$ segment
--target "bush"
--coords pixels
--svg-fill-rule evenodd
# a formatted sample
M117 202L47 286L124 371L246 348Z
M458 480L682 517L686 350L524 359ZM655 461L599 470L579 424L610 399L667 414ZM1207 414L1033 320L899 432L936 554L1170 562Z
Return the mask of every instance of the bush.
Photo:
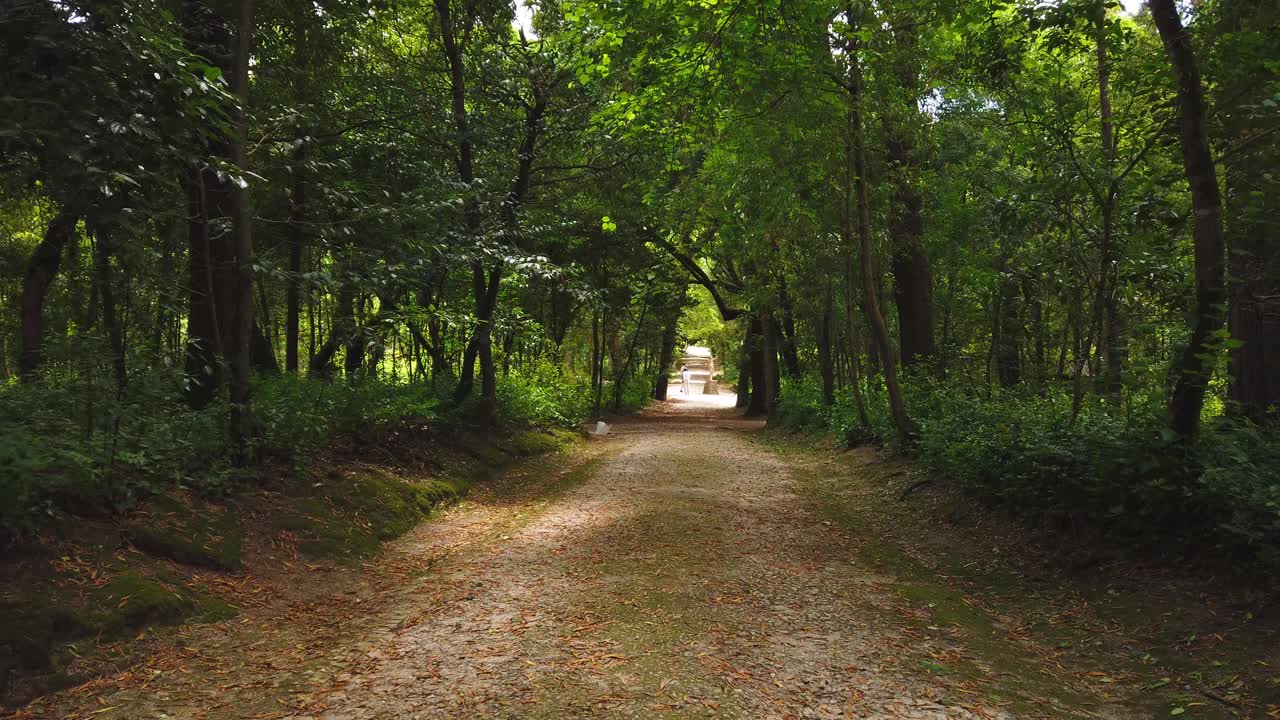
M409 419L424 421L436 419L444 402L442 391L425 384L383 382L376 380L353 382L330 381L288 375L259 379L255 391L255 414L263 426L263 442L266 449L299 458L311 455L338 433L378 430Z
M632 374L624 381L621 406L619 410L630 412L645 408L652 400L652 395L654 388L654 378L649 374L637 372Z
M913 451L919 462L959 484L966 492L1024 515L1070 518L1134 540L1153 544L1178 539L1272 562L1280 559L1280 438L1251 425L1222 421L1210 425L1196 448L1187 449L1163 429L1159 403L1130 403L1128 410L1091 396L1072 423L1070 388L1049 386L1043 393L1015 390L985 392L981 384L916 379L905 384L906 401L918 433ZM814 377L786 382L773 422L788 428L824 427L853 444L895 441L886 398L878 384L864 390L870 428L860 422L850 392L841 393L833 407L821 408L820 386Z
M799 430L823 428L833 425L832 409L822 407L821 386L820 381L810 376L797 379L793 378L783 378L779 400L770 421L786 428Z
M0 389L0 535L17 535L35 530L62 509L97 515L130 506L138 497L151 493L156 485L183 482L225 452L223 425L225 407L217 406L193 412L180 403L178 374L164 370L133 376L127 392L121 394L106 380L65 381L55 378L28 385L12 385Z
M131 375L126 392L119 393L109 375L50 372L37 383L0 386L0 541L32 533L63 513L100 514L120 511L167 489L184 487L205 495L223 495L248 476L232 462L226 437L228 406L220 401L196 412L186 407L180 392L184 376L177 370L161 369ZM451 422L457 418L445 413L452 387L370 380L344 383L282 374L255 379L254 412L260 428L260 449L305 464L338 434L381 431L406 421ZM544 363L500 377L498 391L500 421L516 427L570 427L586 419L594 405L589 380ZM639 407L648 401L648 380L639 377L627 385L624 398L629 407Z
M498 379L499 416L502 422L513 426L568 427L583 422L590 414L594 403L589 378L568 374L551 363L543 363L521 370L514 370Z

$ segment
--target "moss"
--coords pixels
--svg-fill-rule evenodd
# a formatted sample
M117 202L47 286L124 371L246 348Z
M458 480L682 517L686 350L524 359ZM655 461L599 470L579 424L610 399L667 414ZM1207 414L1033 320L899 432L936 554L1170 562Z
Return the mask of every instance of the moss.
M450 480L409 481L381 473L372 473L352 479L341 479L330 492L329 502L316 498L303 498L293 503L293 512L282 517L278 526L300 535L299 550L310 558L352 561L369 557L379 549L382 543L400 537L426 518L440 505L456 500L466 490L466 483Z
M579 430L564 428L550 428L547 432L557 438L563 446L567 447L581 443L584 439L583 433Z
M356 561L372 555L380 548L381 543L370 529L359 525L351 518L341 516L333 509L321 504L322 510L308 510L284 515L277 521L280 527L299 536L297 547L302 554L312 559L328 559L342 561Z
M150 624L177 622L193 614L195 610L195 603L190 596L161 584L144 578L135 572L130 571L117 576L95 592L95 600L103 612L102 625L108 631L133 629Z
M557 451L561 446L559 440L551 434L533 430L517 432L511 440L516 454L523 456L531 456Z
M990 616L965 604L962 594L947 588L929 583L908 583L896 585L897 593L907 600L927 606L936 625L953 626L970 631L989 634L994 628L994 624Z
M57 643L91 634L95 624L83 613L58 602L50 602L48 598L37 599L20 599L0 601L0 686L4 685L4 677L11 671L42 671L50 669L54 664L50 651Z
M106 634L123 632L154 624L175 624L189 619L210 622L228 619L238 614L238 610L216 598L182 586L179 582L165 583L144 577L136 571L128 571L118 575L93 593L94 608L89 611L95 618L96 629Z
M233 514L228 510L198 509L172 497L160 496L152 500L133 520L127 528L127 534L134 545L150 554L194 566L222 570L235 571L241 569L242 532Z
M879 538L873 538L865 541L858 549L859 556L862 561L879 571L907 575L918 575L926 571L922 565L897 545Z
M448 481L432 480L417 482L407 481L389 475L371 474L360 478L348 485L334 498L339 507L352 511L362 523L368 526L379 539L385 541L397 538L407 532L428 516L438 505L456 500L460 496L462 488Z
M466 448L466 451L483 465L489 468L498 468L507 465L510 461L510 456L501 448L495 444L482 444L477 446Z
M25 595L7 597L0 601L0 693L6 692L9 681L21 677L27 693L41 694L80 680L65 673L62 668L72 656L92 654L96 649L95 637L110 639L133 633L140 628L156 624L174 624L190 620L213 622L228 619L239 613L237 609L216 598L183 586L177 576L161 568L156 573L167 578L167 583L147 578L135 570L120 573L103 586L81 596L78 587L48 586L39 591L27 590Z

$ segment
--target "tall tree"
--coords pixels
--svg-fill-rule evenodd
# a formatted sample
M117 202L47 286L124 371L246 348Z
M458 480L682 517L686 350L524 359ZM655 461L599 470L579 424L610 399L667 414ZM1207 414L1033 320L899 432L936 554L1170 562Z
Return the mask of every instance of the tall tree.
M1205 97L1197 57L1174 0L1148 0L1152 16L1166 49L1177 83L1181 145L1184 171L1191 190L1196 298L1190 339L1175 369L1174 385L1169 402L1169 423L1174 432L1186 439L1195 439L1199 433L1206 389L1213 371L1213 358L1222 341L1218 335L1223 323L1225 247L1221 197L1216 169L1210 147Z
M234 121L233 136L213 135L207 140L203 155L198 158L185 180L188 202L189 309L187 323L187 348L186 367L189 381L186 393L188 402L195 409L203 408L214 400L236 358L240 346L239 329L240 276L236 251L240 225L235 174L240 170L231 168L237 155L239 124ZM210 77L239 78L236 64L238 43L235 20L222 15L203 0L184 0L183 22L192 51L214 63Z
M892 205L888 230L893 242L891 269L894 277L894 297L897 308L899 337L902 364L907 367L929 360L934 352L932 292L932 271L923 245L924 227L924 201L919 189L920 153L916 136L920 131L920 49L917 39L919 21L905 10L909 3L897 3L891 10L892 62L896 87L895 108L886 115L888 125L886 143L890 172L893 178Z
M887 326L881 309L876 278L872 234L872 216L864 122L865 94L859 34L867 25L862 19L863 8L848 4L845 9L847 26L847 73L843 87L847 95L847 141L852 171L863 297L865 310L884 373L884 381L889 397L890 409L899 442L904 448L911 444L914 433L897 375L897 366Z
M1229 329L1234 346L1231 351L1229 396L1241 413L1257 422L1277 422L1280 405L1280 221L1273 205L1280 183L1274 169L1280 165L1280 144L1271 139L1280 131L1280 120L1265 104L1275 93L1280 77L1274 63L1280 52L1280 6L1265 0L1225 0L1218 4L1218 30L1232 40L1219 42L1217 69L1217 104L1224 119L1226 153L1222 159L1225 171L1226 240L1228 247Z
M20 377L28 380L34 377L44 362L43 348L45 332L44 306L49 287L58 272L64 248L73 237L78 218L74 211L62 209L49 222L42 239L28 261L20 302L20 342L18 366Z

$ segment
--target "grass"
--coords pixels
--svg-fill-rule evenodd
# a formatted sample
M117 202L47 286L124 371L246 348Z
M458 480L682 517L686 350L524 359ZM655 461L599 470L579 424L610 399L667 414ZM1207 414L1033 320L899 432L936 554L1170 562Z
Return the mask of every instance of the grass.
M870 609L886 615L886 622L906 624L922 635L932 635L957 646L957 653L915 652L904 665L921 673L944 676L955 687L980 687L989 701L1009 705L1020 714L1039 715L1048 707L1069 716L1096 703L1061 676L1043 672L1043 659L1009 639L1001 623L967 595L955 589L902 547L860 508L829 488L829 468L798 473L798 487L823 516L858 537L857 556L861 565L892 579L892 589L903 605L897 610ZM951 701L964 701L959 693Z

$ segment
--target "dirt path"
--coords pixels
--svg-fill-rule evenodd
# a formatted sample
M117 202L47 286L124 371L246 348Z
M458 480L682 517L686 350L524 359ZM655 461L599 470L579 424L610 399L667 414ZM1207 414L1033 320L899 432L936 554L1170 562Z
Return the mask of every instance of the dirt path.
M825 718L934 718L1007 717L998 707L938 704L950 692L894 668L906 638L881 621L885 580L858 568L845 533L820 522L793 491L787 465L741 435L751 424L734 419L711 403L670 404L614 427L613 451L583 482L536 519L488 548L455 558L440 569L438 592L420 606L403 609L404 620L369 640L368 663L338 676L337 688L318 696L298 719L660 717ZM442 539L454 532L447 522L432 529Z
M966 650L952 628L905 621L893 578L878 574L858 561L859 538L824 520L797 486L803 468L750 439L756 424L733 417L730 396L694 397L692 402L666 403L614 427L611 438L591 441L590 456L566 490L485 491L441 519L426 524L395 545L380 564L400 569L370 582L379 601L358 605L363 594L354 591L338 627L281 616L241 620L242 628L216 631L233 638L219 646L197 638L207 668L239 667L243 672L204 680L182 668L142 688L105 693L74 717L187 718L291 718L295 720L364 720L402 718L997 718L1075 715L1058 707L1026 711L971 684L929 674L928 664L964 657L983 673L1002 675ZM269 626L280 631L249 643Z

